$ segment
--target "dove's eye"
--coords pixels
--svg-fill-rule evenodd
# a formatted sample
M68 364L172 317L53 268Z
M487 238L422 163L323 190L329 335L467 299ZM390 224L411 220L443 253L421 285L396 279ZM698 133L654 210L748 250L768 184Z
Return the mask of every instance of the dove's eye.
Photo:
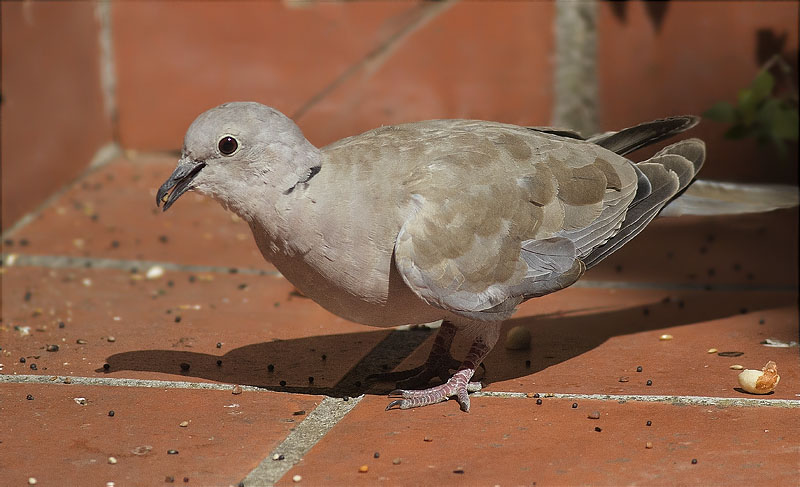
M218 146L219 150L222 154L227 156L232 154L236 151L238 147L238 143L236 139L230 136L225 136L219 141Z

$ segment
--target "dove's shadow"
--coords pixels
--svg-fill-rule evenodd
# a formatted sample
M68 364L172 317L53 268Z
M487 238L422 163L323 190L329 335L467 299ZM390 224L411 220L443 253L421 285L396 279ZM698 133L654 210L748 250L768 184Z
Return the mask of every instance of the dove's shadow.
M107 359L108 367L96 372L142 371L172 374L177 378L190 377L230 384L251 385L271 390L342 397L365 393L384 394L393 389L393 384L366 384L365 377L395 368L413 353L413 359L400 368L411 368L424 360L435 331L424 327L407 331L376 330L372 332L317 336L252 344L216 354L177 350L138 350L111 355ZM609 309L602 308L577 310L570 313L513 318L504 323L500 341L485 361L486 371L480 378L485 385L532 374L580 355L597 347L613 337L729 317L744 312L797 304L793 293L740 293L734 300L729 293L664 291L646 306ZM531 331L532 349L523 351L506 350L501 344L506 330L515 326L525 326ZM461 356L457 347L453 356Z

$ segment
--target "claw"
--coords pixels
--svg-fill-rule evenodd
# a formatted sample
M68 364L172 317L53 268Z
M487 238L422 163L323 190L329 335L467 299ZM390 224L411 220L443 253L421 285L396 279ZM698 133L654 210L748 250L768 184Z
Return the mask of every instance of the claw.
M392 401L391 401L387 407L386 406L385 410L388 411L392 409L403 409L403 404L404 400L400 399Z

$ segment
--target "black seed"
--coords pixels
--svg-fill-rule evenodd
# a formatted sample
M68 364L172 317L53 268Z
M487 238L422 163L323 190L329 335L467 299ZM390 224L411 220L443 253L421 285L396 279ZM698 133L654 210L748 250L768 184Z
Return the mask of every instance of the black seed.
M32 297L32 293L30 291L26 291L26 292L24 296L24 301L30 301L31 297Z
M234 274L238 273L238 269L236 268L229 268L229 272L230 274Z
M326 354L322 354L321 358L323 361L327 359L327 355Z
M649 419L646 423L646 426L651 426L652 424L652 423Z
M602 430L602 428L600 427L596 427L593 429L597 432L601 432Z
M20 363L25 363L26 361L25 357L21 357L19 360Z
M538 393L534 393L533 398L539 398L540 396L540 394Z
M90 218L91 218L92 221L97 221L99 219L99 215L97 214L92 214Z
M59 346L54 344L52 344L46 346L46 351L52 352L56 352L59 351Z
M189 478L188 477L184 477L183 480L184 483L188 483L189 482Z
M247 288L249 286L245 283L243 283L238 285L238 289L243 290Z
M269 372L273 372L274 370L274 365L272 364L268 364L267 368Z
M139 272L139 269L137 267L133 267L130 269L130 273L135 274Z
M645 316L648 316L650 314L650 310L647 308L643 308L643 310L642 311Z
M643 368L642 366L637 366L636 372L642 372Z
M167 451L167 454L171 455L175 455L179 453L178 450L177 450L172 449Z
M646 383L647 386L651 386L652 384L652 380L647 380Z
M166 476L165 478L165 482L168 483L173 483L174 481L174 477L170 476Z
M693 464L697 464L697 459L692 459L691 462Z
M30 364L30 369L32 370L36 370L38 369L37 364L33 363Z
M115 415L115 411L113 410L109 410L108 412L108 416L110 417L114 417Z
M4 240L4 244L9 246L13 246L14 243L13 240L9 239L5 239L7 240Z
M63 328L65 327L65 323L63 322L59 322L58 326L59 328Z
M120 246L120 242L115 240L111 242L111 243L112 248L118 248Z
M380 457L380 453L378 452L374 452L373 457L373 458L378 459Z
M537 405L541 405L542 403L542 399L537 399L536 402Z
M180 366L181 370L186 371L188 371L190 368L190 364L188 363L182 362L184 363L180 363Z
M743 352L731 351L727 351L725 352L720 352L716 355L723 357L738 357L743 355L744 353Z
M222 364L222 360L217 360L216 362L217 366L221 366Z
M161 243L167 243L168 241L168 237L165 235L160 235L158 238Z
M308 379L309 384L313 384L314 382L314 378L313 376L309 376ZM356 384L357 388L360 384L358 381Z
M174 285L174 281L170 280L167 282L167 286L169 287L173 287Z
M577 403L573 403L572 406L572 408L577 408L578 406L578 404Z
M192 275L191 274L188 278L188 279L190 283L194 283L196 280L196 276Z
M345 396L341 399L346 402L349 401L350 398L347 396Z
M452 471L454 472L452 473L459 474L464 474L464 470L462 469L456 469Z
M278 459L279 460L284 460L285 458L286 457L282 454L279 454Z
M29 393L26 397L27 400L33 400L34 398L34 396L30 394Z
M300 410L292 412L293 416L301 416L306 414L306 411L304 410Z
M176 315L174 319L174 322L177 323L181 322L182 319L180 315Z
M107 371L108 370L110 369L110 364L106 363L103 364L103 369Z
M526 368L530 368L531 364L531 361L530 360L526 360L525 363Z
M222 343L221 342L217 342L216 344L216 348L220 348L222 347Z
M765 319L760 319L758 323L760 325L766 324L765 323Z
M286 384L287 384L285 380L282 380L279 382L280 386L286 386Z
M23 238L19 240L19 244L22 246L26 246L30 243L29 242L27 239Z

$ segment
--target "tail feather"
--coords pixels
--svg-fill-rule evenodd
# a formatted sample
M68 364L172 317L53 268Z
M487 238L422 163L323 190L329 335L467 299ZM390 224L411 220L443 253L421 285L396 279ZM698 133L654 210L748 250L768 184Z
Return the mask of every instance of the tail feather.
M669 203L658 216L668 217L686 215L731 215L753 213L761 213L779 209L796 207L800 202L800 193L797 186L774 184L749 184L701 180L697 180L681 195Z
M688 115L683 116L676 116L644 123L616 132L608 132L590 137L587 140L619 154L624 155L646 146L659 142L694 127L699 121L699 117Z

